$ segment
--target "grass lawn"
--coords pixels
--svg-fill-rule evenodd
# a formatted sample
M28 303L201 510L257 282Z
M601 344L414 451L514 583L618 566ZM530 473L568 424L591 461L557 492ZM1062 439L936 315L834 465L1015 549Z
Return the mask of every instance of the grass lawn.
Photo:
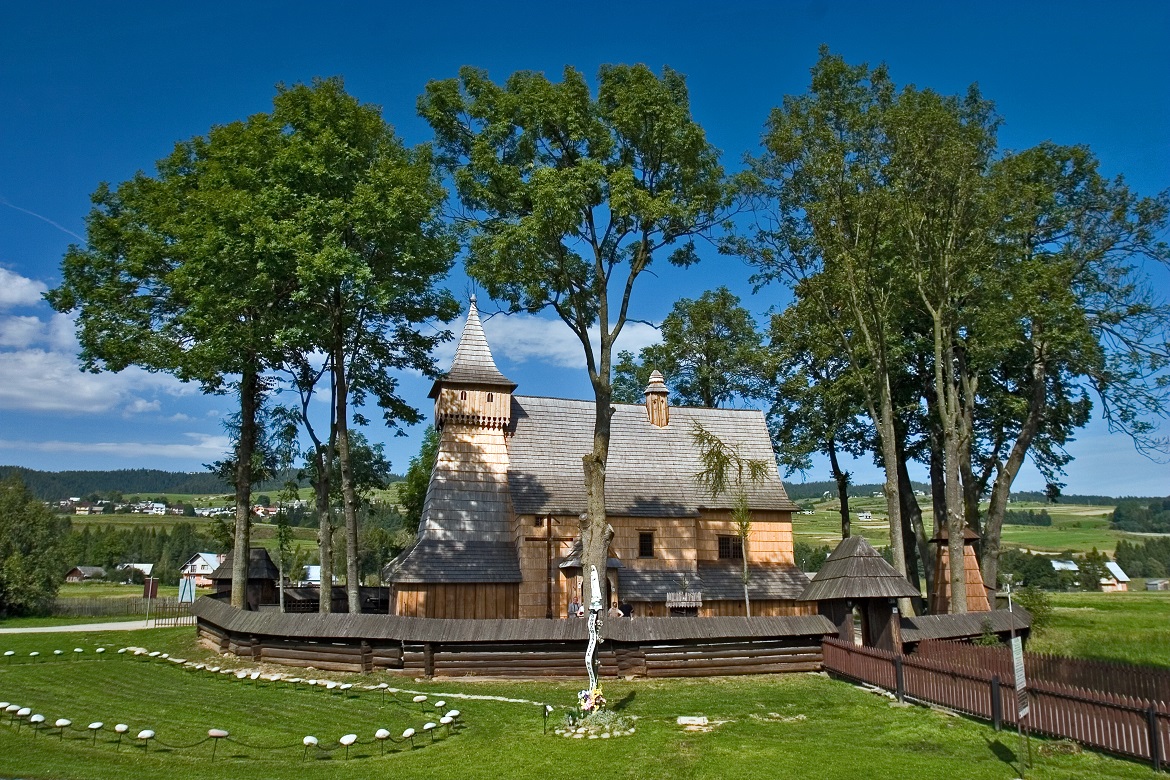
M1045 632L1029 641L1029 650L1111 661L1170 667L1170 592L1148 592L1137 591L1118 593L1050 593L1054 609L1052 624Z
M572 703L581 682L421 681L394 676L328 674L329 679L365 685L385 680L392 686L426 691L462 711L466 729L433 743L423 736L414 750L399 746L383 758L370 737L381 726L398 736L405 727L419 728L427 715L405 695L382 708L378 694L334 695L320 688L296 690L286 684L256 684L181 668L169 662L120 660L109 651L101 662L92 651L99 643L112 648L134 644L202 661L214 657L195 647L191 628L117 634L3 636L0 648L16 650L17 663L0 663L0 697L46 715L47 723L66 716L82 727L97 719L107 724L94 747L86 734L71 730L64 740L0 722L0 776L99 780L118 778L337 778L557 778L584 775L594 778L925 778L929 777L1018 778L1016 736L970 720L919 707L902 707L845 683L810 674L608 683L605 690L614 709L635 718L636 734L608 740L572 740L542 733L541 708L530 702ZM1034 740L1035 765L1028 778L1149 778L1148 766L1094 754L1040 755L1041 740ZM346 762L340 749L302 762L301 737L311 733L331 748L345 732L361 738ZM158 733L149 753L124 744L117 752L110 725L128 723L131 735L147 727ZM685 732L675 723L676 716L701 714L719 723L708 733ZM212 727L225 729L241 742L223 742L211 762L211 743L198 744ZM85 647L87 660L46 661L54 649L70 650ZM531 703L452 699L452 692L526 699ZM234 669L245 666L233 658L216 661ZM27 660L34 648L42 653L39 664Z
M58 598L141 598L143 593L143 584L128 584L94 581L76 583L63 583L58 592ZM159 584L158 591L158 597L178 598L178 585L168 586Z
M1010 509L1017 511L1047 511L1052 520L1052 526L1003 525L1002 541L1005 547L1023 548L1039 552L1058 553L1070 550L1083 553L1094 549L1112 554L1121 538L1138 543L1147 537L1113 530L1109 527L1113 507L1081 505L1049 505L1032 502L1011 504ZM813 515L793 514L793 539L817 546L824 545L835 546L840 540L840 520L836 501L816 502ZM862 535L876 547L889 546L888 524L884 499L860 498L850 500L853 533ZM923 503L924 524L931 528L933 521L928 503ZM874 520L861 522L856 515L862 511L871 511Z

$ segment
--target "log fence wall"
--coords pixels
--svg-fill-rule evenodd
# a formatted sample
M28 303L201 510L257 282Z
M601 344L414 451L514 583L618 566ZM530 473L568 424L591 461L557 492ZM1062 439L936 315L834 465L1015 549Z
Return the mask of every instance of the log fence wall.
M443 620L366 615L289 615L241 612L206 598L195 608L199 638L209 649L258 661L344 672L399 670L418 676L580 677L586 645L583 620ZM624 620L606 626L610 635L598 650L601 677L685 677L807 671L820 671L822 662L820 639L834 630L830 622L818 615L781 618L663 618Z

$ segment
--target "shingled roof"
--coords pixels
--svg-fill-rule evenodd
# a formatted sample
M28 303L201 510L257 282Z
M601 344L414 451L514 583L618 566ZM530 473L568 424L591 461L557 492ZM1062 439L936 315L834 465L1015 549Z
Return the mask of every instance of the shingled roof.
M486 339L478 313L474 294L470 300L467 322L462 333L450 370L432 386L430 397L436 397L441 384L495 385L507 388L508 393L514 390L517 385L503 376L496 366Z
M861 536L851 536L841 542L828 558L799 597L803 601L873 598L894 598L918 596L918 591L903 577Z
M261 547L252 547L249 552L248 579L253 580L260 579L275 580L279 579L279 570L273 562L266 549ZM229 552L225 557L221 565L207 577L212 580L231 580L234 552Z
M522 578L514 544L507 542L447 541L423 538L389 563L383 570L383 579L397 583L460 582L476 583L491 582L501 583L520 582Z
M640 404L614 404L609 460L606 472L606 510L614 516L673 517L697 516L702 508L731 508L733 495L713 499L694 478L703 469L692 435L696 422L745 457L775 463L764 415L760 410L743 410L672 407L669 426L659 427L648 422L646 408ZM508 475L513 505L518 514L577 514L586 510L581 458L592 450L595 402L514 395L508 452L510 466ZM798 508L788 497L774 464L763 482L748 485L749 506L757 510L794 510Z

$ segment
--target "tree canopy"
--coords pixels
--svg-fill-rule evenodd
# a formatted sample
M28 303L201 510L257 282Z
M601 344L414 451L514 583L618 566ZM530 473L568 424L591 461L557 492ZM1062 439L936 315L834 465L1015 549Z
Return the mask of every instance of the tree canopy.
M614 400L627 403L640 403L652 370L663 372L671 391L671 402L680 405L716 408L736 400L742 401L759 396L765 384L765 363L761 336L752 315L726 287L705 292L696 300L683 298L676 302L660 326L661 342L642 349L636 357L627 350L619 353L614 375Z
M71 565L66 559L65 538L69 529L69 520L55 517L46 506L31 493L18 478L12 476L0 481L0 615L22 615L42 613L55 601L58 589Z

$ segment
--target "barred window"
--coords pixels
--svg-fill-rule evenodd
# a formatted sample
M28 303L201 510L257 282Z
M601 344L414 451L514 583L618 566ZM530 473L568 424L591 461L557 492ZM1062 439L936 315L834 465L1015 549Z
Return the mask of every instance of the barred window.
M650 558L654 557L654 536L653 532L641 532L639 535L639 558Z
M718 559L731 559L742 560L743 556L743 550L740 538L732 535L722 535L718 537Z

